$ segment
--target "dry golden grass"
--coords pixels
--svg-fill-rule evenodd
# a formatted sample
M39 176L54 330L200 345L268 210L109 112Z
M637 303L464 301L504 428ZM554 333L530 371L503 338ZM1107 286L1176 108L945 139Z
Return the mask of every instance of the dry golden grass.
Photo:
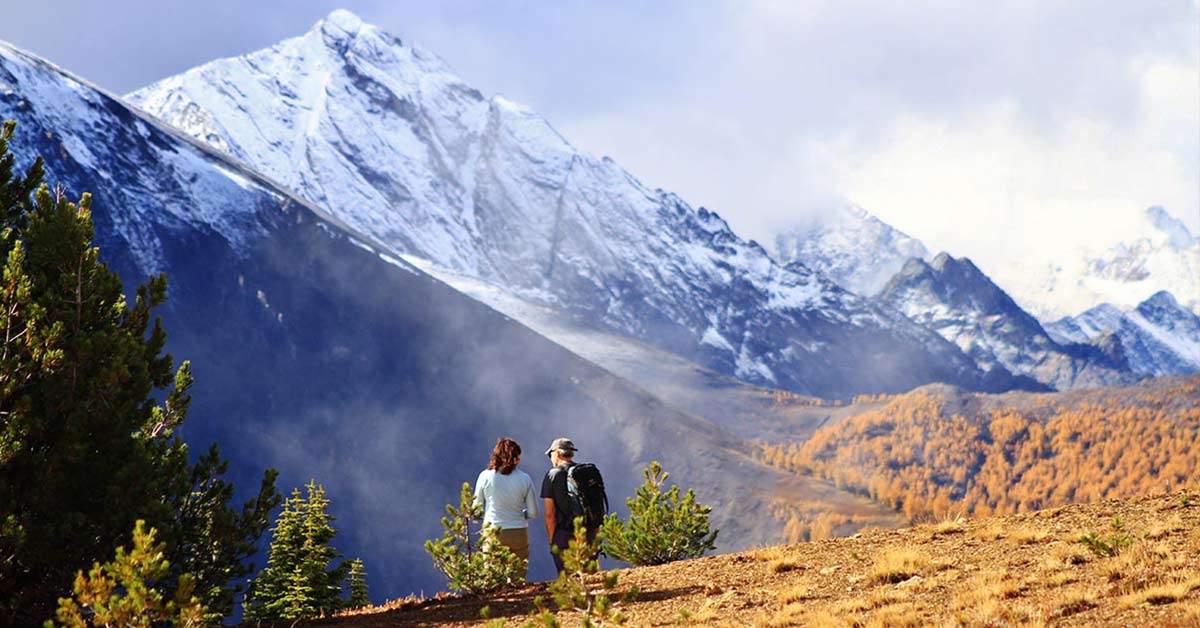
M1079 574L1069 571L1059 571L1050 574L1041 580L1041 583L1051 588L1057 588L1080 581Z
M1055 569L1059 569L1082 565L1092 560L1093 555L1080 545L1075 543L1067 543L1055 547L1050 553L1048 563L1051 568Z
M784 547L770 547L753 551L751 555L757 560L768 563L768 568L775 573L781 573L802 568L802 566L797 557L791 554Z
M1172 603L1184 598L1193 591L1200 588L1200 577L1187 574L1180 574L1171 578L1167 582L1142 589L1126 595L1121 598L1121 607L1126 608L1133 608L1145 605L1158 605Z
M792 587L785 589L778 595L778 599L781 604L786 605L796 602L816 599L816 595L811 587L802 585L797 585Z
M755 628L783 628L791 626L807 625L805 621L806 607L803 603L790 603L772 613L764 613L755 618L754 623Z
M1094 608L1097 604L1097 598L1092 592L1081 588L1071 588L1060 592L1052 598L1051 603L1055 616L1066 617Z
M994 541L1005 537L1005 532L1003 525L997 522L990 522L976 529L974 535L981 540L986 541Z
M825 611L815 611L805 615L803 625L807 628L846 628L855 624Z
M1096 569L1109 581L1119 582L1121 589L1126 592L1144 588L1149 585L1161 581L1163 574L1182 565L1187 559L1174 552L1167 544L1143 542L1136 544L1114 557L1100 561Z
M897 607L893 606L881 609L870 617L864 625L868 628L918 628L924 626L928 623L924 618L920 610L916 605L910 603Z
M961 533L965 530L965 520L960 517L952 519L947 519L930 525L929 530L931 537L935 537L945 535Z
M1154 524L1147 529L1142 537L1148 540L1158 540L1172 533L1183 530L1185 526L1182 517L1178 514L1165 521Z
M769 563L768 566L772 572L779 573L800 569L801 565L797 559L793 558L780 558Z
M898 583L920 574L930 568L930 561L925 555L910 549L901 548L889 551L877 557L868 574L869 581L873 583Z
M676 619L675 623L679 625L689 625L706 624L711 622L720 618L720 614L710 606L705 606L697 610L693 611L686 609L680 609L679 615Z
M1006 536L1018 545L1025 545L1039 543L1049 538L1049 534L1042 530L1026 526L1011 529Z

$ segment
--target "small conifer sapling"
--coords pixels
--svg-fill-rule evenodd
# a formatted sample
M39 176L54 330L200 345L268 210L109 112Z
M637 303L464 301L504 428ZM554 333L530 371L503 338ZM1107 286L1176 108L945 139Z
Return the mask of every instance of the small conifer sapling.
M528 561L521 559L506 546L499 542L497 529L487 524L483 525L477 535L472 533L471 522L483 519L483 508L475 501L469 483L464 483L460 492L459 507L448 504L442 522L444 530L442 539L425 541L425 549L433 559L435 568L446 576L449 588L472 594L493 591L503 586L523 584Z
M644 471L644 482L627 502L630 513L628 521L622 520L614 513L607 516L602 527L603 551L607 555L634 565L656 565L678 560L698 557L715 548L716 530L710 531L709 516L712 507L699 504L691 488L681 496L680 488L673 484L665 493L662 488L669 476L658 461L653 461Z

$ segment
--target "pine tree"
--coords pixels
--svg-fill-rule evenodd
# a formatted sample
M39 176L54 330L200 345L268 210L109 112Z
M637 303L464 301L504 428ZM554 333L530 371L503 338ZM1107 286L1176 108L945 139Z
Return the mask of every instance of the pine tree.
M425 548L434 560L434 566L447 577L450 588L469 593L481 593L495 590L506 585L523 583L527 563L498 541L498 530L484 523L478 535L472 535L470 522L482 520L484 514L482 506L476 503L469 483L464 483L460 492L460 504L456 509L451 503L446 506L446 516L442 518L444 530L442 539L426 541Z
M158 626L168 623L175 628L194 628L204 624L205 608L194 595L194 581L186 574L181 577L172 599L166 597L154 584L168 575L170 564L164 557L165 545L156 541L156 529L146 530L144 521L138 520L135 525L132 550L127 552L124 547L117 547L115 559L103 565L96 563L86 575L80 570L75 579L73 597L60 599L56 617L59 624L47 620L46 628L62 625L67 628L107 627L112 626L129 627Z
M166 277L158 274L136 289L133 305L128 303L120 279L102 261L94 245L90 195L84 193L77 204L42 183L43 169L39 158L22 178L14 174L15 157L8 151L15 125L6 122L0 129L0 247L4 257L4 275L0 287L0 324L5 342L0 354L0 616L22 625L36 624L52 614L57 598L68 592L76 569L108 556L138 518L163 531L173 569L156 586L175 587L184 571L198 572L201 598L218 612L230 607L234 588L228 580L242 571L274 503L273 472L266 474L260 495L238 514L227 507L232 491L216 477L225 471L215 451L195 466L189 464L186 446L176 433L187 413L192 375L187 361L175 371L172 356L164 353L166 332L151 312L166 300ZM166 395L160 404L155 393Z
M293 619L327 617L343 607L342 586L351 568L350 561L333 564L340 555L330 544L337 531L332 525L333 516L328 513L329 501L322 486L311 480L306 486L306 497L298 489L287 499L272 531L268 565L252 583L245 599L245 619Z
M582 516L574 520L574 536L561 553L564 569L548 589L559 611L581 612L581 625L585 628L598 628L608 625L623 625L628 620L615 606L612 594L618 582L618 573L608 572L601 579L602 588L599 592L589 585L589 578L600 572L598 558L599 538L589 543ZM529 625L540 625L546 628L557 628L559 623L555 615L546 608L540 598L535 598L534 603L537 612Z
M362 559L355 559L350 562L349 581L349 598L346 607L352 609L362 608L370 605L365 567Z
M635 496L627 500L630 516L628 521L623 521L614 513L607 516L602 527L603 548L604 554L635 565L655 565L682 559L697 557L715 548L716 529L710 532L709 519L710 507L699 504L691 488L681 498L679 486L673 484L665 494L662 489L669 475L656 460L644 470L644 482L636 491Z

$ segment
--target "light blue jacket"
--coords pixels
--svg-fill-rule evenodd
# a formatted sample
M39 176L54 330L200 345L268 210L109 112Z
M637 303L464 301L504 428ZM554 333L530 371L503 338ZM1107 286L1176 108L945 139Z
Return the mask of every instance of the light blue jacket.
M500 529L527 528L529 520L538 516L537 502L532 481L529 475L517 468L506 476L488 468L479 474L475 487L475 502L485 509L484 522Z

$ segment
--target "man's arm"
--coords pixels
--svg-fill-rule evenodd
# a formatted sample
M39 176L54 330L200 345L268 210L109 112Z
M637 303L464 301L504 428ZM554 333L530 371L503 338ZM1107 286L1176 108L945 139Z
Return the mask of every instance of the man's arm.
M553 542L554 531L556 522L555 517L555 503L553 499L549 498L544 498L543 500L545 508L545 524L548 538L551 545Z

